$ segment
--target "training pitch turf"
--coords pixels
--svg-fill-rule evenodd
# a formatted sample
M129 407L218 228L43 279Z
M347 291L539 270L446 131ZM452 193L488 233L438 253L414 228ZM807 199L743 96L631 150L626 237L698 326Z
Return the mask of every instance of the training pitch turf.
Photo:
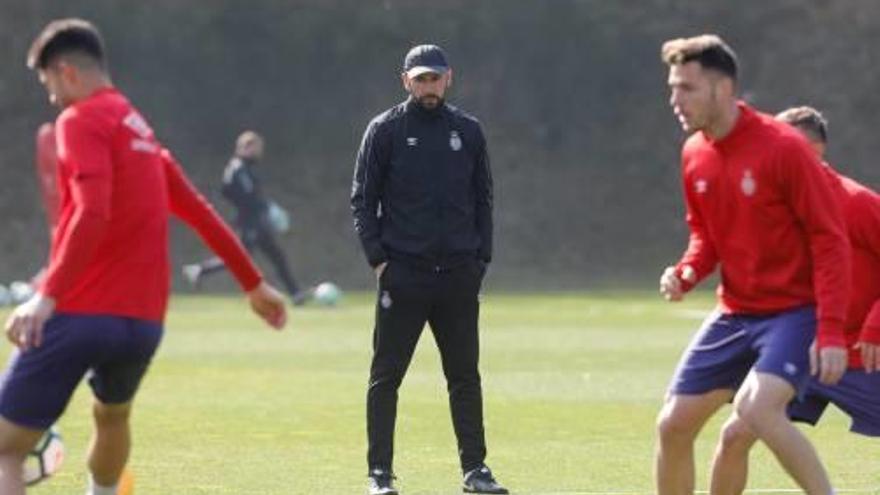
M166 337L136 402L133 467L138 495L259 494L365 494L365 452L364 399L370 353L373 305L371 295L347 295L339 308L294 308L287 331L279 334L268 331L248 312L243 301L232 297L175 297L167 322ZM651 293L580 294L576 293L507 294L488 293L482 300L482 368L490 466L514 494L651 493L652 481L653 424L667 381L682 348L712 303L711 295L701 294L682 304L667 304ZM398 484L404 495L460 494L457 457L439 358L429 331L425 332L401 390L396 443ZM880 493L880 442L848 433L846 418L834 409L818 428L808 430L842 493ZM69 453L63 472L31 492L38 495L83 493L85 481L84 456L90 427L88 390L81 386L60 425ZM790 490L793 486L764 447L753 453L751 489ZM705 489L708 460L721 421L721 416L706 429L698 445L698 488Z

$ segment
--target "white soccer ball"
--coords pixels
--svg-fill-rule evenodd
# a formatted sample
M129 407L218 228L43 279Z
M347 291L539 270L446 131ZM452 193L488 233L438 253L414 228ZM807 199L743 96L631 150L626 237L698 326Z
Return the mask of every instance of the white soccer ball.
M9 291L10 292L13 304L20 304L31 298L34 293L34 289L29 283L22 281L15 281L10 284Z
M9 290L4 285L0 284L0 306L7 306L12 304L12 296Z
M290 229L290 216L288 212L274 201L270 201L268 207L267 216L269 223L274 231L279 234L287 233Z
M323 282L316 287L314 291L314 300L319 304L327 306L333 306L338 303L342 296L342 291L333 282Z
M35 448L27 455L23 468L23 479L28 486L36 484L41 482L55 474L60 469L63 464L65 455L65 451L61 436L57 429L53 426L42 436Z

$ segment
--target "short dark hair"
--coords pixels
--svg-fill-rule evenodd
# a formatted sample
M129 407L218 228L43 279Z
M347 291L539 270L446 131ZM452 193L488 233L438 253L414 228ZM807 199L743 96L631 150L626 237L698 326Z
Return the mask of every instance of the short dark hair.
M76 18L57 19L49 23L35 39L30 46L27 56L27 66L31 69L44 69L60 56L71 54L84 55L95 62L102 69L106 68L104 43L101 34L93 24L85 20Z
M738 63L736 54L726 42L718 36L713 34L704 34L698 36L670 40L664 43L661 50L661 57L664 63L670 66L684 64L695 60L704 68L717 71L736 81L738 76Z
M807 132L821 140L822 143L827 143L827 134L828 122L821 112L810 106L799 106L790 108L783 111L776 115L776 119Z

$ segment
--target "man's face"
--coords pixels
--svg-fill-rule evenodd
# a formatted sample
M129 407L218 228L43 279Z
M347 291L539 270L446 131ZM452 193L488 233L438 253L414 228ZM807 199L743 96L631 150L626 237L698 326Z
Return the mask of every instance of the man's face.
M668 80L670 92L669 102L684 131L690 134L707 128L714 120L719 112L719 88L722 78L713 72L705 70L697 61L671 65Z
M69 105L73 102L72 91L69 72L73 70L71 66L59 64L51 64L45 68L38 70L38 74L39 80L46 90L51 104L63 108Z
M432 72L427 72L411 78L405 73L402 74L403 83L405 88L418 103L423 107L430 110L435 108L440 104L444 97L446 90L451 84L452 72L450 68L446 73L442 75Z
M262 159L264 152L264 143L260 140L254 139L248 141L241 146L238 155L242 158L254 161L258 161Z

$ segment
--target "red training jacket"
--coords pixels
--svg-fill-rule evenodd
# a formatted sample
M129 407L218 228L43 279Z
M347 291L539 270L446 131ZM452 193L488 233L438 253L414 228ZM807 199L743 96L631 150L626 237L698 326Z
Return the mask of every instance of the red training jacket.
M827 165L828 176L841 198L841 203L852 249L852 281L849 307L844 327L849 355L849 368L862 368L861 352L853 346L860 341L880 345L880 195L863 185L834 171L831 167Z
M173 213L197 231L205 241L226 263L243 289L250 290L260 283L261 275L234 234L188 180L170 153L161 146L148 124L122 94L113 88L102 88L89 97L66 108L57 118L56 127L61 205L58 224L53 233L48 270L40 291L55 299L57 312L115 315L157 321L164 320L170 286L168 232L169 214Z
M821 347L846 345L843 331L850 285L850 248L840 207L816 154L797 130L739 102L740 115L732 131L722 139L713 140L700 131L689 137L682 150L682 173L690 237L687 249L677 266L679 274L686 264L693 268L699 281L712 273L718 263L721 268L721 282L717 291L721 308L726 313L769 314L811 304L817 304L817 344ZM687 291L694 284L685 284Z

